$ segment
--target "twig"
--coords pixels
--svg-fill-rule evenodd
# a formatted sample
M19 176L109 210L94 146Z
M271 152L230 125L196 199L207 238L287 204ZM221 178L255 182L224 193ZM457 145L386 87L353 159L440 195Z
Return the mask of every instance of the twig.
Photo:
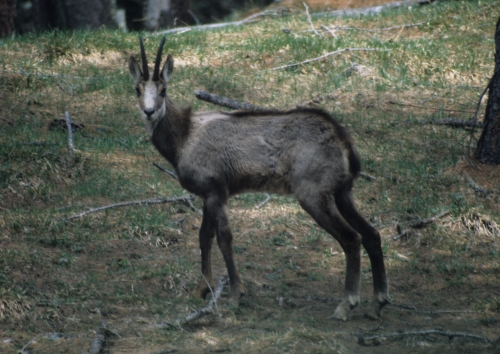
M170 203L189 200L193 198L193 195L185 195L177 197L159 199L161 198L155 198L143 200L127 201L108 205L99 207L93 208L81 213L67 218L66 220L70 220L83 217L91 213L102 211L107 209L114 208L123 207L133 205L150 205L159 204Z
M307 19L310 26L312 30L316 35L320 35L318 31L314 28L311 17L309 13L309 9L306 3L304 1L303 4L305 8Z
M367 29L354 27L340 26L333 26L329 27L325 26L321 26L322 29L331 33L332 30L348 30L365 32L378 33L383 33L386 31L390 31L390 30L406 28L412 27L416 27L426 23L427 22L420 22L420 23L401 25L390 27L374 29Z
M389 104L393 104L396 105L413 107L427 109L435 110L440 111L456 112L467 113L475 113L471 111L470 111L454 109L448 109L436 107L432 107L419 105L410 104L402 103L394 101L388 101Z
M203 308L188 315L184 318L178 319L177 322L179 325L183 325L187 323L195 320L212 312L212 308L216 305L217 301L221 294L225 285L227 284L227 277L223 276L219 278L218 284L215 289L212 297L207 306L203 307Z
M69 149L70 156L73 160L74 154L73 133L71 125L71 121L69 112L67 110L65 113L65 118L68 132L69 148Z
M415 222L409 223L409 227L417 229L419 229L427 226L436 220L444 217L449 215L452 212L448 211L444 211L432 217L424 219L419 220Z
M21 354L30 354L30 352L28 349L29 346L34 343L38 340L43 337L50 338L48 337L56 338L60 338L64 337L64 334L60 333L43 333L41 334L40 334L31 339L27 344L23 346L19 352Z
M486 189L483 188L478 185L475 182L467 173L464 173L467 181L473 190L482 197L486 199L488 199L491 193L492 195L493 191Z
M185 201L189 208L193 211L201 215L202 213L202 211L195 207L191 200L192 199L188 199Z
M380 344L383 339L406 336L431 335L429 334L446 336L450 338L459 337L463 337L483 341L489 342L493 342L493 340L483 336L470 333L466 332L456 332L447 330L435 329L431 329L429 330L424 330L404 331L387 333L378 335L360 336L358 338L358 344L367 346L370 345L376 345Z
M411 223L408 226L409 228L416 229L424 228L436 220L444 217L450 214L450 211L445 211L432 217L426 219L422 219ZM413 232L409 229L402 229L400 225L397 225L397 230L398 234L392 237L393 240L397 240L403 237L410 235Z
M476 311L470 310L453 310L447 309L439 310L435 310L419 309L412 305L402 304L392 302L386 306L388 307L386 308L392 308L392 309L408 311L412 311L416 313L429 314L427 315L446 314L469 313L476 313Z
M369 48L346 48L344 49L343 49L328 53L318 57L310 59L297 63L290 64L277 67L270 69L271 71L294 67L301 65L306 64L320 60L325 58L331 56L337 55L346 51L384 51L387 49Z
M244 110L265 110L265 108L261 107L245 102L239 102L232 99L214 94L201 90L195 90L194 93L197 98L201 100L225 107L233 109Z
M30 354L30 350L29 352L27 349L31 344L35 342L40 338L44 336L46 334L39 334L33 338L25 345L24 345L20 351L21 354Z
M268 10L258 13L252 15L240 21L231 22L223 23L218 23L205 25L189 26L179 27L167 30L154 33L151 35L162 35L182 32L186 32L192 30L200 30L220 28L228 26L238 26L253 22L256 18L269 15L277 15L279 11L278 10Z
M322 25L321 28L330 33L332 37L337 38L337 36L335 32L331 29L327 27L324 25Z
M368 180L371 180L372 181L377 179L378 178L374 176L364 172L360 172L360 176Z
M175 179L178 179L176 175L171 171L161 166L156 163L153 163L153 165L162 171L165 172Z
M96 334L91 344L88 354L97 354L101 353L104 346L106 337L107 325L106 321L102 318L100 326L96 332Z
M265 194L265 198L262 202L255 206L256 211L257 210L264 206L270 199L270 195L266 193Z
M428 124L434 125L449 126L455 128L469 128L482 127L482 122L479 122L475 119L464 120L448 118L447 119L433 120L425 120L409 121L409 123Z
M206 278L200 270L199 272L203 278L207 285L212 295L212 299L215 295L214 292L210 284ZM217 306L217 304L215 301L215 307L218 317L221 317L221 315Z
M335 17L357 16L364 15L369 15L381 13L381 12L392 8L401 7L405 6L405 7L417 5L422 5L429 4L435 0L417 0L411 1L405 0L403 1L398 1L382 5L367 7L356 9L348 9L338 10L313 14L313 17L318 17L322 16Z

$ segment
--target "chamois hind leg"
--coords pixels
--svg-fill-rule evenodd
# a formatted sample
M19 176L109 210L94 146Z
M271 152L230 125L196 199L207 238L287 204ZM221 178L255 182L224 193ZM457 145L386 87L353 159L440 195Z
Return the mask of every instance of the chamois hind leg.
M365 315L370 318L375 319L381 316L381 310L386 304L390 303L390 298L388 294L388 287L381 243L381 238L379 232L373 227L369 223L364 217L359 214L354 205L350 191L343 191L337 195L335 199L338 209L344 218L362 237L362 244L369 256L372 269L374 292L374 297L370 308L366 311Z
M205 298L210 291L208 284L210 284L210 287L214 288L211 265L211 252L212 242L215 235L215 231L214 216L207 207L206 202L204 202L202 223L200 228L199 239L201 254L201 265L203 277L196 288L192 292L193 296L198 297Z
M228 219L225 201L227 200L217 197L210 198L207 198L206 209L210 209L210 213L213 217L214 226L218 245L227 267L230 285L230 297L229 301L232 306L238 306L240 298L245 292L245 289L240 279L233 257L233 247L232 242L233 238Z
M306 193L303 196L297 195L300 205L313 217L316 222L336 239L342 247L346 257L346 273L344 294L340 304L337 307L332 317L339 320L345 321L348 319L350 310L358 305L359 301L360 271L360 259L361 237L349 224L342 216L338 210L332 197L326 194L320 193L313 195Z

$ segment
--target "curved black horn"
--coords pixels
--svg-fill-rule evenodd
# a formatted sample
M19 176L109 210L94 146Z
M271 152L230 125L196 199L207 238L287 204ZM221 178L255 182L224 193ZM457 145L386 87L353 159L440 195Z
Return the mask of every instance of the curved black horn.
M139 37L141 53L141 57L143 66L143 79L147 81L148 79L149 81L149 72L148 68L146 55L143 42L142 37Z
M163 47L165 43L165 37L163 37L163 38L158 49L158 50L155 63L153 77L153 81L158 81L159 79L159 73L161 62L161 58Z

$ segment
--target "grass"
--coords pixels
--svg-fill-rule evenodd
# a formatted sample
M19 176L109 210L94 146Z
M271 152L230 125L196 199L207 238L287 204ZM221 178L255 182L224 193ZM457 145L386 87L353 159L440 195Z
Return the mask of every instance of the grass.
M222 319L210 315L186 327L187 331L155 329L149 325L178 318L204 305L188 295L199 279L198 232L202 217L183 203L111 209L68 222L67 217L93 207L124 201L185 194L177 182L151 164L167 165L149 143L135 106L135 95L127 67L128 56L138 54L138 34L104 30L30 34L0 41L0 272L0 351L13 354L39 333L62 332L68 336L57 340L43 338L29 347L37 353L86 351L102 318L107 320L115 334L108 337L106 352L212 351L265 352L490 352L490 344L456 338L451 342L421 338L385 341L380 347L359 347L351 333L366 333L381 325L385 331L438 327L496 338L500 336L499 276L500 168L470 165L467 155L469 131L414 122L445 118L469 119L493 70L493 35L499 1L486 0L465 2L445 1L410 9L396 9L374 16L341 19L313 16L314 26L333 25L359 29L338 29L335 38L327 34L314 36L303 12L267 19L243 26L167 35L166 49L174 55L175 69L168 93L176 101L204 111L215 107L194 99L193 90L200 89L259 105L284 109L308 103L332 112L352 134L362 158L364 172L377 177L376 181L360 178L355 185L355 197L362 213L381 231L393 300L423 309L464 311L435 315L386 309L379 324L364 321L361 310L354 310L351 321L341 325L328 319L342 290L346 262L340 246L313 222L292 197L273 195L261 209L254 209L266 196L252 193L233 198L229 204L235 240L236 261L248 291L239 309L220 308ZM452 214L415 233L408 239L393 241L397 226L438 214L447 209ZM75 133L75 159L69 157L66 130L48 128L53 119L63 119L65 110L85 128ZM347 47L379 49L375 51L348 52L311 63L277 71L272 68L300 62ZM363 252L362 308L371 293L371 275L368 258ZM475 194L466 181L465 174L495 194L487 200ZM161 37L141 33L151 59ZM223 261L214 246L214 269L216 276L226 273ZM418 26L389 30L377 30L417 22ZM196 208L201 209L201 201L193 201ZM356 71L354 62L365 71Z

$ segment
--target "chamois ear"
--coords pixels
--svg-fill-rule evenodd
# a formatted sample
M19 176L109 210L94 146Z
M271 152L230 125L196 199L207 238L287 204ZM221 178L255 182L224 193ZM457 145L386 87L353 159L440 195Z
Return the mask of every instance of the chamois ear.
M142 73L139 65L136 60L132 55L129 60L129 69L130 73L134 80L136 84L140 82L142 78L143 74Z
M173 57L169 54L164 65L161 74L162 78L166 84L167 82L168 84L171 75L173 71L174 66L174 62Z

